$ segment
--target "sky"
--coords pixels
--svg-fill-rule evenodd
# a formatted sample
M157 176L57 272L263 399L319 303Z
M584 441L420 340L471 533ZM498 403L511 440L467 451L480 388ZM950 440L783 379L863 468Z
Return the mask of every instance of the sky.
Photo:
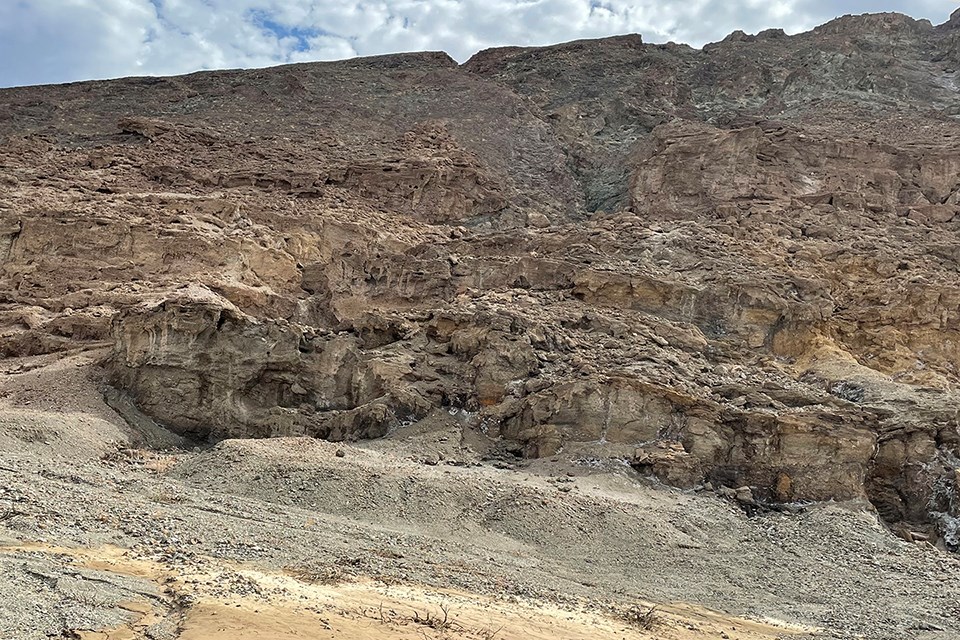
M627 33L641 33L647 42L683 42L697 47L719 40L736 28L751 33L775 26L792 33L802 32L845 13L896 11L942 24L959 4L960 0L0 0L0 87L141 75L172 75L207 69L260 67L293 62L328 60L405 51L442 50L461 62L480 49L508 45L538 45Z

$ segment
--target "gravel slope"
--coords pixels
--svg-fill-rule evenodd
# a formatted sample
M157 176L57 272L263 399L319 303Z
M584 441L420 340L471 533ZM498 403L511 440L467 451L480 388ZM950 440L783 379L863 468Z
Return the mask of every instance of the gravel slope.
M782 622L780 634L793 637L799 627L815 629L816 638L947 638L960 633L960 561L924 543L908 543L893 536L859 505L828 504L785 512L747 513L711 492L684 492L655 485L625 467L597 466L590 460L547 459L519 470L477 461L478 455L449 426L361 446L342 445L307 439L229 440L207 449L158 451L121 444L130 434L111 421L88 374L96 372L81 357L65 368L62 363L4 377L4 425L29 423L29 429L5 428L0 453L0 532L6 548L39 543L48 547L113 548L128 550L127 561L150 561L172 576L197 572L218 577L198 590L216 603L257 593L257 580L230 579L238 566L261 572L304 572L332 582L362 580L448 589L499 602L528 602L613 616L638 602L689 603L732 615ZM110 628L131 613L117 604L139 594L171 610L183 605L149 579L87 576L61 557L7 548L0 556L5 597L0 609L3 638L44 638L67 629ZM47 411L65 388L69 401L86 403L87 412L51 414L16 406L39 389L47 391ZM177 626L165 630L160 622L153 638L178 637ZM417 451L444 453L443 457L406 454L416 442Z

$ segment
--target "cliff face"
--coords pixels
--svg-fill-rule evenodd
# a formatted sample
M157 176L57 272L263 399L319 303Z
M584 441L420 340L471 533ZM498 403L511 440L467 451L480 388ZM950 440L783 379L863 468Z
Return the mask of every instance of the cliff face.
M842 17L807 34L735 34L700 51L680 45L647 45L634 35L541 48L487 50L460 67L443 54L416 54L158 79L137 79L0 90L0 354L10 358L108 346L107 379L145 415L184 435L211 439L306 434L329 439L373 438L425 421L456 422L504 456L618 457L672 485L752 488L753 499L765 504L867 498L891 526L935 535L950 550L960 549L960 372L960 16L938 27L895 14Z

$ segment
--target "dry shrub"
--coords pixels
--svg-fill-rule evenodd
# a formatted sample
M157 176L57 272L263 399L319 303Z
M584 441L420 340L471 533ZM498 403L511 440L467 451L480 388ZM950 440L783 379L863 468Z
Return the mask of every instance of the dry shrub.
M656 605L648 607L639 605L633 605L621 611L619 616L621 620L631 625L647 631L652 630L659 622L659 616Z

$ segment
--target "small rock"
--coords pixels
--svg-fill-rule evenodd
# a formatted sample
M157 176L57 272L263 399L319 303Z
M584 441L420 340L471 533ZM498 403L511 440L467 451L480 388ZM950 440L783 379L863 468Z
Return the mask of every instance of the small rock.
M545 228L551 226L551 220L544 214L537 212L532 212L527 215L527 221L528 225L537 228Z

